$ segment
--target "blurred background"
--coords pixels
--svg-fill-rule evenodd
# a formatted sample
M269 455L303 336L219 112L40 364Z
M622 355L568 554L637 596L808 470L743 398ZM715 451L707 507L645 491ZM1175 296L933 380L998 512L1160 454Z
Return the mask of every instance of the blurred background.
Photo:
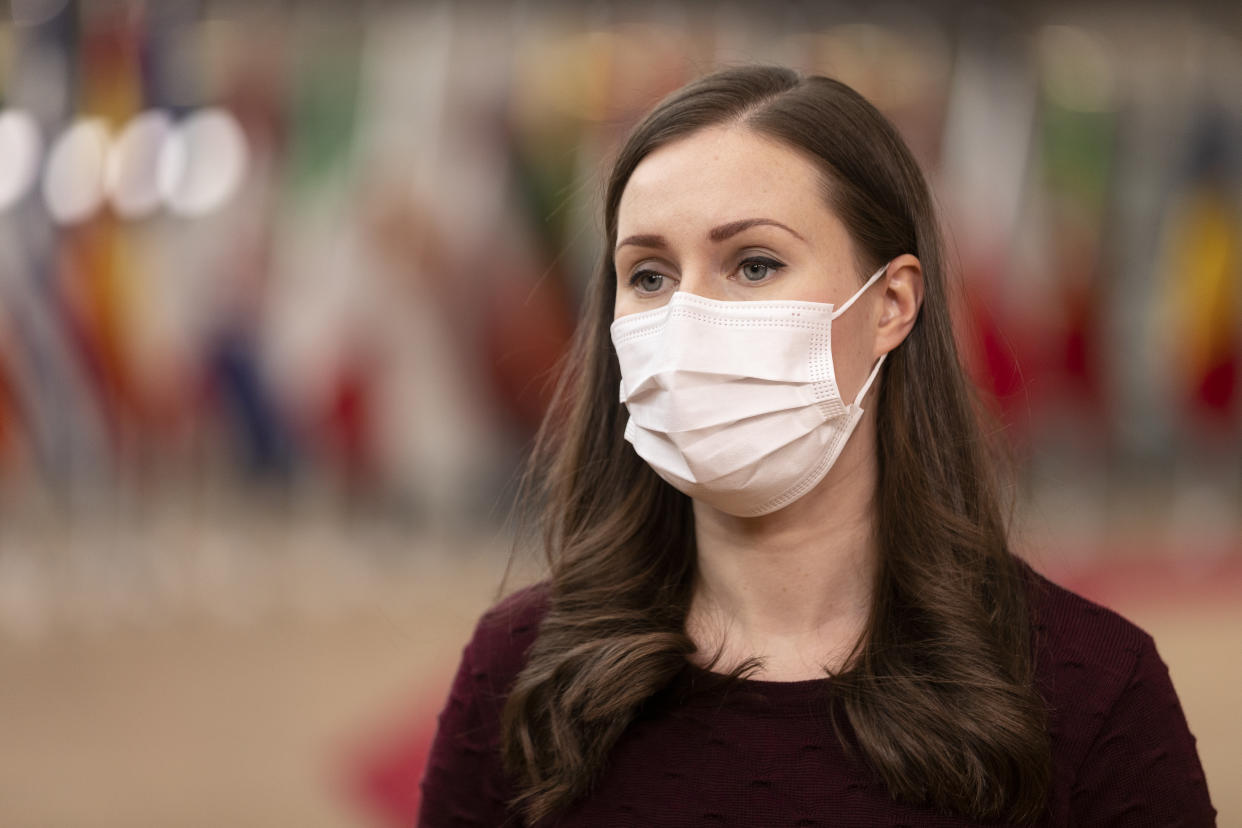
M600 249L599 195L611 152L632 122L662 95L719 65L770 61L843 79L875 102L900 128L932 180L961 282L960 335L975 379L988 394L1015 463L1015 547L1043 572L1134 619L1157 637L1198 742L1222 826L1242 826L1242 795L1230 785L1242 756L1237 690L1242 674L1242 5L1040 3L1006 11L987 3L351 3L11 0L0 19L0 733L0 824L7 826L412 825L424 752L458 657L478 614L495 599L511 548L513 487ZM536 562L521 557L510 586L539 576Z

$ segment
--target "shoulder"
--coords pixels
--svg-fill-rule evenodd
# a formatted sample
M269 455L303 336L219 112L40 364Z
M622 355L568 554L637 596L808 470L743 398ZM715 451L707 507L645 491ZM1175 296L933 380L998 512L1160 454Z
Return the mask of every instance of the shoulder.
M511 593L486 611L477 622L472 638L466 648L464 662L468 662L475 681L484 686L489 695L498 698L506 694L513 681L524 666L527 654L538 633L539 625L547 611L549 595L548 581L541 581Z
M1065 588L1030 569L1032 627L1035 641L1036 681L1051 715L1054 732L1060 727L1081 737L1101 723L1130 682L1143 659L1156 659L1154 642L1149 634L1122 616Z
M418 825L428 828L452 825L509 825L521 822L507 806L513 794L501 762L501 716L504 702L534 640L547 604L548 586L543 582L516 591L483 613L465 650L430 748L421 785L422 792Z
M1040 668L1058 675L1072 676L1077 672L1101 690L1107 686L1125 684L1142 654L1154 651L1154 642L1149 634L1119 614L1058 585L1032 569L1030 572L1032 622L1036 637L1036 649Z
M529 645L534 639L539 625L548 609L550 585L548 581L543 580L512 592L482 614L476 626L470 646L495 653L499 657Z
M1213 814L1197 752L1168 671L1150 634L1125 618L1032 572L1032 616L1036 648L1036 683L1048 709L1058 806L1062 819L1071 813L1079 824L1101 824L1136 806L1150 814L1163 814L1151 824L1196 826L1213 824Z

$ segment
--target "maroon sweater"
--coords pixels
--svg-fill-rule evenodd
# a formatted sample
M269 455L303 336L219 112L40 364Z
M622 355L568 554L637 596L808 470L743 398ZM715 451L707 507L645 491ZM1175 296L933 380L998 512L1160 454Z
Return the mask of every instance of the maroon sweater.
M745 680L731 689L720 688L702 669L688 664L685 672L634 721L613 749L608 766L591 794L542 828L639 828L707 826L968 826L979 822L896 802L866 768L846 754L825 717L826 679L791 682ZM1036 604L1037 683L1049 707L1054 774L1043 826L1213 826L1216 820L1195 746L1165 666L1149 635L1119 616L1041 578ZM524 821L505 804L512 795L499 759L499 714L546 607L546 584L515 593L484 615L464 653L431 752L423 782L419 827L434 828L522 826Z

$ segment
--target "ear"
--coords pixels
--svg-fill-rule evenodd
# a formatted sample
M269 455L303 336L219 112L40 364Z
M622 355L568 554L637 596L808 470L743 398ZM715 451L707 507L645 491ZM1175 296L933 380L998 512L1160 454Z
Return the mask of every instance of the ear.
M915 323L923 301L924 287L921 265L918 259L910 254L902 254L889 263L886 275L882 281L883 289L880 317L877 323L875 345L875 357L888 353L903 342Z

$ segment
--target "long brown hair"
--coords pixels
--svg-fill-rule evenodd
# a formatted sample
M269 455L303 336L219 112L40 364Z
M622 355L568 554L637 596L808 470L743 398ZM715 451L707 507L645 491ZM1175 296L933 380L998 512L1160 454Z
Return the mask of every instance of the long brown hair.
M863 757L899 800L933 805L975 818L1034 819L1043 808L1051 771L1045 712L1033 684L1033 655L1024 570L1010 552L992 473L956 350L949 313L940 234L924 177L892 125L860 95L838 81L766 66L723 70L687 86L660 103L633 131L617 156L604 199L606 245L585 302L585 315L536 448L531 472L542 507L540 528L549 568L549 608L503 711L504 761L517 786L516 803L531 824L556 813L587 791L640 705L677 676L696 647L684 631L695 571L695 541L690 500L658 478L623 439L626 413L615 399L620 374L609 336L616 276L612 261L620 197L634 169L652 150L710 125L736 124L782 141L805 154L822 169L825 197L854 240L859 280L899 254L912 253L921 261L925 290L921 312L907 339L889 355L875 405L878 465L875 532L880 561L868 625L846 668L829 683L836 711L848 721Z

